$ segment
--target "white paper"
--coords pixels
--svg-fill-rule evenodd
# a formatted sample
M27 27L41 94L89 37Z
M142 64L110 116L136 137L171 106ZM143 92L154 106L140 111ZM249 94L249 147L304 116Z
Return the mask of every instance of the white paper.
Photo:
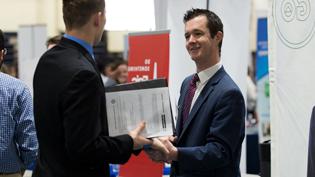
M110 92L106 93L106 101L109 132L109 136L115 136L127 133L137 127L138 124L142 121L146 121L146 126L144 131L142 135L149 138L163 136L172 135L173 133L172 117L170 103L169 92L167 87L156 88L124 91Z

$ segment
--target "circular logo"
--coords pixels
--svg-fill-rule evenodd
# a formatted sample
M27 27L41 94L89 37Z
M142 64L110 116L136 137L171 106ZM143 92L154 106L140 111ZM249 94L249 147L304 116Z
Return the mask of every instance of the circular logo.
M297 49L302 47L309 43L314 35L315 31L315 10L314 12L315 4L314 0L273 0L273 18L277 34L283 43L287 46L291 48Z

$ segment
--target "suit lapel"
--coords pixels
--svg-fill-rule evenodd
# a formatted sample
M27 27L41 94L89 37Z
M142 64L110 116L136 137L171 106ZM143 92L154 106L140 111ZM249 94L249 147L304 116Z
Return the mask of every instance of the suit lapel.
M189 83L192 77L191 75L187 80L188 81L185 81L183 90L181 94L182 96L183 94L182 98L179 100L178 109L177 107L178 111L178 116L176 124L176 135L178 138L182 130L181 122L182 120L182 112L184 101L185 96L184 95L186 95L188 90Z
M223 76L225 72L224 68L222 66L222 68L218 70L216 74L211 78L210 79L198 97L192 108L191 113L190 111L189 116L187 121L184 125L181 131L179 136L178 141L179 142L187 129L192 122L197 116L197 113L198 111L205 102L214 89L217 84ZM179 118L182 119L182 116ZM187 89L186 90L187 92Z

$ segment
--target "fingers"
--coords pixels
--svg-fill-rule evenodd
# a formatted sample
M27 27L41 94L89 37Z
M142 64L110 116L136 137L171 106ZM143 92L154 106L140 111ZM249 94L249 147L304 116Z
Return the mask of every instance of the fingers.
M177 137L175 136L169 136L169 141L173 143L177 141Z
M153 141L152 143L152 140L146 138L140 135L138 135L137 139L142 146L145 145L152 145Z
M132 131L135 131L136 135L142 134L141 133L145 128L145 121L144 123L143 121L139 123L138 126Z
M132 137L134 145L133 148L135 150L140 149L145 145L151 145L152 143L152 141L140 135L141 133L145 128L145 122L141 121L143 122L139 123L137 127L133 130L129 132L129 135Z
M164 162L164 156L161 152L151 149L145 149L145 152L152 161L157 162L159 163Z
M173 160L177 160L178 156L178 152L176 147L171 143L171 139L172 140L174 141L175 139L169 137L167 138L160 138L160 140L167 149L168 149L169 153L167 156L167 157L166 161L169 162L171 162Z
M168 150L162 142L157 138L153 138L152 141L153 141L152 144L152 149L157 150L163 153L164 154L169 154L169 151Z

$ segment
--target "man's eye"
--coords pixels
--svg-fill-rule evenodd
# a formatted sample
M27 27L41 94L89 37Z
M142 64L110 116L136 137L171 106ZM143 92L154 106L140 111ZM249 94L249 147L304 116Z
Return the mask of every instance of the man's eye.
M200 32L196 32L195 35L197 36L201 36L203 34Z

